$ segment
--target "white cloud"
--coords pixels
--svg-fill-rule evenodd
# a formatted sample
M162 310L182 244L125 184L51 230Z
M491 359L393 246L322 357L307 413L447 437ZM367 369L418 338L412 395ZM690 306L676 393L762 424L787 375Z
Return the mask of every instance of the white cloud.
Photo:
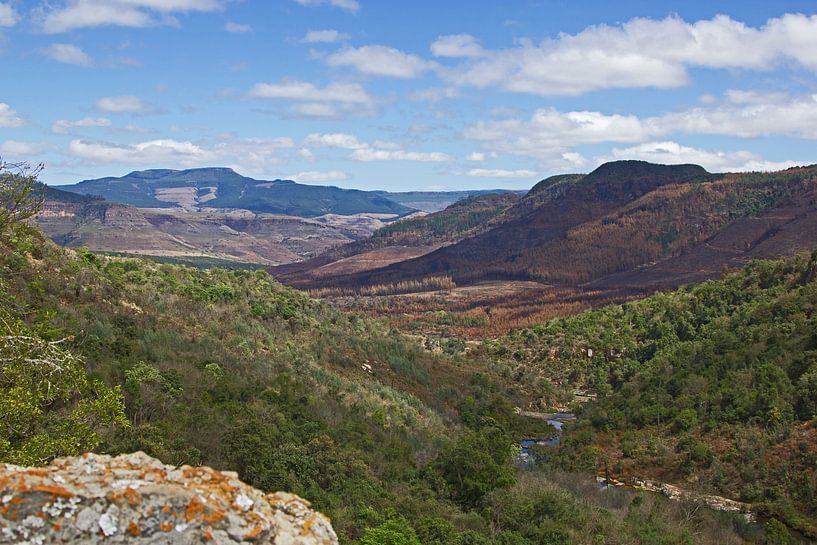
M543 95L575 95L601 89L650 87L669 88L685 85L688 81L688 67L727 69L769 70L785 62L793 62L817 72L817 15L788 14L778 18L770 19L761 27L752 27L723 15L689 24L675 15L661 20L636 18L617 26L599 25L589 27L577 34L564 34L543 40L538 44L523 40L518 46L504 50L484 51L483 57L463 65L447 76L456 84L483 87L495 86L508 91ZM454 39L437 45L440 50L458 53Z
M41 27L47 33L60 33L82 28L109 25L131 27L144 27L162 24L175 24L176 20L172 17L172 13L181 13L194 11L205 12L217 10L222 7L222 0L67 0L57 7L44 9L41 14Z
M361 85L356 83L331 83L322 88L311 83L299 81L284 81L279 83L259 83L252 87L248 93L249 97L253 98L289 100L297 103L292 108L296 114L311 117L337 117L343 113L352 113L371 112L375 106L375 101Z
M450 156L441 152L417 152L401 150L393 150L368 148L354 150L349 157L354 160L363 162L382 161L405 161L428 162L442 162L451 160Z
M652 122L660 126L664 134L675 132L684 132L694 134L709 134L732 135L746 138L773 135L784 135L817 140L817 94L794 97L779 93L763 93L732 90L727 92L725 100L706 106L669 114L654 118Z
M691 163L698 164L712 172L761 171L771 171L780 170L803 164L793 161L772 162L755 153L747 151L736 151L732 152L714 151L686 146L670 141L650 142L627 148L614 148L611 154L595 158L594 163L599 164L612 160L635 159L667 164Z
M372 98L360 84L352 83L332 83L323 88L318 87L311 83L296 81L286 81L279 83L258 83L249 92L249 96L255 98L276 98L300 101L319 102L332 102L352 104L369 104L373 102Z
M482 56L484 52L483 48L479 45L475 37L468 34L459 34L438 37L436 41L431 44L430 48L433 55L439 57L461 58L478 57Z
M349 66L364 74L400 78L413 78L428 70L434 69L437 64L425 60L415 55L406 53L394 48L380 45L370 45L357 48L348 47L327 56L326 61L330 66Z
M480 152L472 152L466 156L466 160L470 161L479 162L484 161L486 160L486 156L484 153Z
M230 139L208 144L170 139L158 139L132 144L123 144L103 142L91 142L80 139L71 140L67 151L73 156L90 161L139 165L143 167L152 166L182 167L187 168L217 164L228 164L234 168L248 172L263 172L270 165L282 162L281 150L291 149L295 145L289 137L259 139Z
M449 155L439 152L424 152L406 151L397 143L378 140L372 143L362 141L354 135L346 133L312 133L304 140L304 145L310 147L327 147L351 150L350 159L363 162L380 161L402 161L439 162L451 160Z
M95 105L96 109L102 112L113 113L147 113L155 111L155 107L139 98L130 94L125 96L113 96L100 98Z
M81 66L88 67L93 64L91 57L76 45L70 44L56 43L40 50L42 54L59 62Z
M14 110L7 104L0 102L0 127L5 128L15 128L20 127L26 124L25 120Z
M291 179L297 182L304 183L323 183L347 180L351 177L347 173L340 171L334 170L325 172L317 171L309 171L301 172L292 176Z
M305 140L305 145L313 147L329 147L353 150L367 148L368 144L362 142L354 135L346 133L311 133Z
M253 31L253 27L251 25L232 22L227 22L225 25L225 31L232 33L248 33Z
M327 29L325 30L312 30L308 31L301 41L303 43L334 43L349 40L349 35L333 29Z
M19 16L11 4L3 2L0 5L0 27L11 27L15 25L19 20Z
M108 127L112 125L110 119L102 117L95 118L91 117L86 117L75 121L61 119L54 122L51 128L51 132L55 134L69 134L73 128L104 127Z
M534 158L544 165L552 167L567 166L582 166L586 161L573 149L580 145L611 143L642 143L676 134L706 134L748 138L777 135L817 140L817 94L793 97L779 93L760 93L753 91L729 91L723 99L707 100L706 105L643 119L633 115L606 114L599 112L583 111L561 112L553 108L538 109L528 120L510 119L477 123L465 128L462 134L464 138L480 142L484 148L510 154Z
M303 6L314 7L324 5L328 5L339 8L355 13L360 9L360 3L356 0L294 0L299 4Z
M492 169L483 169L479 168L477 169L471 169L465 173L466 175L472 177L508 178L528 178L537 176L537 172L522 169L518 170Z
M0 156L8 156L19 159L24 159L29 160L32 156L41 152L43 148L42 143L16 141L12 140L8 140L0 143Z

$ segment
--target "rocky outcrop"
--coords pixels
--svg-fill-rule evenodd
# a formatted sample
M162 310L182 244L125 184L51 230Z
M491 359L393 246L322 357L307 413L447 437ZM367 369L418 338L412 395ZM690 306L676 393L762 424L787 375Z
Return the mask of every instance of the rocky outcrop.
M337 538L328 519L310 508L309 502L288 493L266 494L241 482L235 473L218 471L207 467L169 466L139 452L115 457L87 454L81 457L57 459L45 468L29 468L0 464L0 543L42 545L55 543L194 544L228 544L247 543L277 545L337 545Z

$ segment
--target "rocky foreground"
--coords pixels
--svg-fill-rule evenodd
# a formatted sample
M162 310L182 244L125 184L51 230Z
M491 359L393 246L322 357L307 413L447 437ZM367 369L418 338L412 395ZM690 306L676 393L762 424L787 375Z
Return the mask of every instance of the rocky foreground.
M57 459L45 468L27 468L0 463L0 543L43 545L52 543L225 544L247 543L277 545L330 545L339 543L328 518L310 508L309 502L288 493L266 494L239 481L236 473L218 471L207 467L167 466L142 452L115 457L87 454L81 457Z

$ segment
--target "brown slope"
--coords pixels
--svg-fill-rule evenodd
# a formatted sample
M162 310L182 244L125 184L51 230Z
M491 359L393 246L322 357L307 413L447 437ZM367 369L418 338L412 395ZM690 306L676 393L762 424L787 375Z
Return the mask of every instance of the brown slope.
M458 283L500 279L543 280L530 266L538 264L519 261L532 251L555 241L565 241L571 229L599 218L662 186L675 183L704 182L713 176L697 165L656 165L639 161L621 161L603 165L587 176L575 176L547 180L540 184L521 201L503 215L505 221L492 229L421 257L377 270L357 274L325 279L314 284L347 287L391 283L437 275L451 275Z
M817 167L791 169L776 173L710 175L698 167L653 165L639 162L620 162L604 165L586 177L562 184L557 194L528 210L517 204L522 214L487 232L417 258L376 270L321 279L310 287L357 287L400 282L450 274L458 284L500 279L531 280L566 286L579 286L615 274L605 286L614 287L619 280L629 287L640 284L639 276L625 276L629 273L645 274L653 263L652 283L660 284L666 275L669 286L677 282L670 277L677 268L680 278L694 279L696 268L709 267L703 278L728 263L705 245L708 241L728 240L733 231L747 237L756 232L755 240L735 240L734 244L758 249L748 252L745 259L790 253L810 246L816 233L806 206L811 201ZM803 218L782 231L777 224L792 221L792 215ZM666 269L657 266L666 261Z
M303 262L280 266L271 270L272 274L281 281L296 286L302 286L327 278L331 278L373 270L427 254L442 247L479 234L501 223L506 211L516 205L520 199L516 194L488 194L463 199L438 212L407 218L380 228L367 238L333 248L315 258Z

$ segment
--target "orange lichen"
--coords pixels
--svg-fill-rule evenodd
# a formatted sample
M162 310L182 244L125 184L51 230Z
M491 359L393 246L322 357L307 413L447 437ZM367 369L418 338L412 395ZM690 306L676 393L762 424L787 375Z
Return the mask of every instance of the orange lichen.
M133 536L137 538L141 534L141 530L137 523L132 521L129 525L127 529L128 533Z
M42 492L50 494L53 496L69 498L75 494L60 486L54 485L50 485L40 484L32 487L31 489L38 492Z
M129 487L121 494L127 501L130 506L135 506L141 503L141 494L134 488Z
M210 541L214 539L214 537L213 533L210 528L204 528L202 532L202 537L204 541Z
M184 517L187 522L190 522L196 518L196 517L204 512L204 507L201 501L197 497L193 497L188 504L185 512Z
M246 540L255 540L263 531L263 527L259 526L256 526L245 535L244 538Z
M173 529L175 525L171 522L164 522L160 524L160 529L165 532L169 532Z

